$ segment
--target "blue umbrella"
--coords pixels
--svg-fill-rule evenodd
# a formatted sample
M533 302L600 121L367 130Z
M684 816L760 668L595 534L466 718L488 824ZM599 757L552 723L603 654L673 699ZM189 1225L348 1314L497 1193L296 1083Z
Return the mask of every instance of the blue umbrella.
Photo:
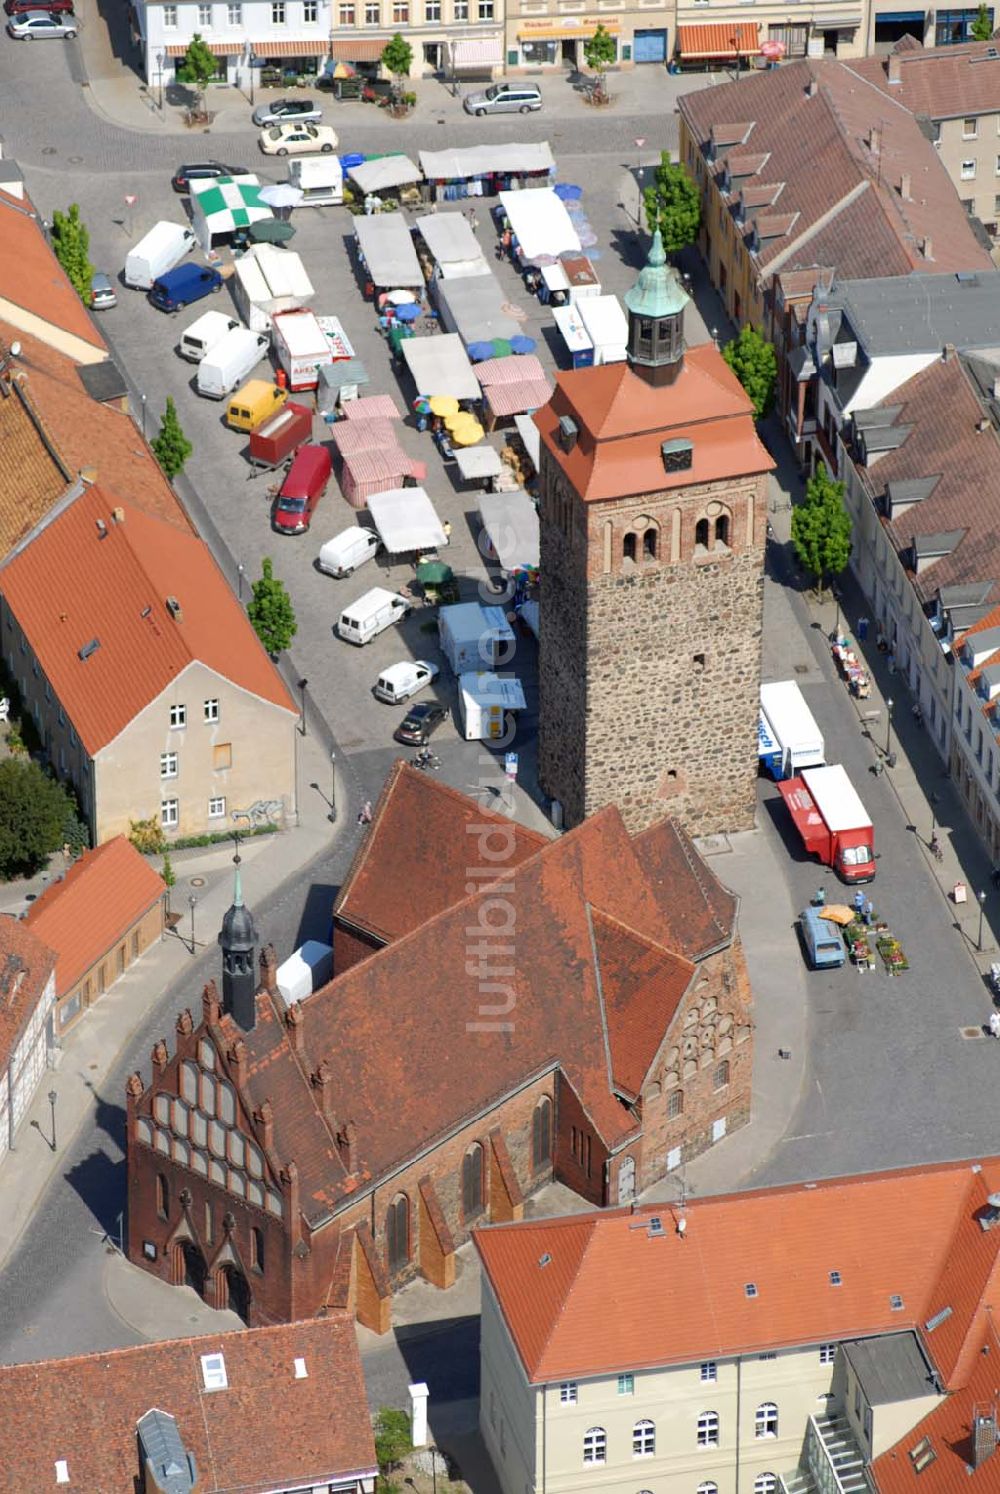
M583 188L577 185L568 183L562 183L556 185L554 189L556 195L564 202L575 201L579 200L583 194Z
M512 349L515 354L521 355L530 353L534 351L537 345L535 339L525 335L518 335L511 338L510 343Z
M415 303L407 303L396 308L395 313L396 318L403 322L411 322L419 318L422 314L421 307Z
M494 353L493 345L491 341L474 341L468 345L467 350L469 357L475 362L484 361L493 357Z

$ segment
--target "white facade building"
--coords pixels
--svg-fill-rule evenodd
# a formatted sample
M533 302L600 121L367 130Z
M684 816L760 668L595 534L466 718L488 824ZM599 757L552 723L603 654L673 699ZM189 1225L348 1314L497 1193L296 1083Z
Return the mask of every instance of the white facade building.
M12 1148L18 1131L50 1063L56 1046L53 1031L53 1011L56 993L56 955L17 920L4 914L0 919L0 1159Z

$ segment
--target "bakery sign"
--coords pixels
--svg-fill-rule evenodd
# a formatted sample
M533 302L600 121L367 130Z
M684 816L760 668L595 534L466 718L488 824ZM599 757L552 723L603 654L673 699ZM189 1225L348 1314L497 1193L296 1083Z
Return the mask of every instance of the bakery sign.
M581 16L547 17L535 19L518 18L518 36L527 39L543 37L551 38L563 35L569 37L592 36L600 25L611 34L618 34L621 29L621 21L619 17L579 15Z

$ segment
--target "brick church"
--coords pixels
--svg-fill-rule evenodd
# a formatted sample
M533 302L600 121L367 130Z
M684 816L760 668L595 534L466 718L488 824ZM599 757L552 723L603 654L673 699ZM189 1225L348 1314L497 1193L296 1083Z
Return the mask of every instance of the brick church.
M753 1045L750 992L736 926L737 902L717 881L677 822L666 817L631 835L613 804L558 839L548 841L399 761L391 774L334 910L334 978L306 999L288 1006L278 989L274 948L259 951L255 920L243 900L237 860L235 897L221 931L221 986L205 986L200 1015L179 1013L172 1053L164 1039L154 1045L149 1083L135 1073L127 1084L128 1258L170 1283L193 1285L212 1305L233 1307L252 1325L296 1319L345 1305L377 1332L388 1329L393 1288L418 1274L442 1288L454 1281L456 1251L478 1223L519 1219L529 1196L555 1178L598 1206L624 1201L749 1118Z
M683 322L688 297L657 236L635 287L625 297L629 321L628 362L561 373L551 403L534 416L541 434L540 779L546 792L562 804L566 823L575 826L609 802L617 804L629 829L642 829L669 812L695 836L753 827L755 809L768 473L774 464L756 435L751 403L713 343L685 349Z

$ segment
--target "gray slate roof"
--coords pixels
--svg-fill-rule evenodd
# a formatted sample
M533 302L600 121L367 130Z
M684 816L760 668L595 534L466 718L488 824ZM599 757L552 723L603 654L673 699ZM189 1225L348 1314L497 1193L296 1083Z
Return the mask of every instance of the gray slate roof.
M845 319L869 359L874 357L939 351L948 343L959 349L988 348L1000 342L1000 271L979 271L969 275L923 274L866 280L838 281L819 300L827 307L831 325L839 329Z
M933 1394L935 1387L929 1366L912 1331L850 1342L844 1345L845 1357L854 1370L869 1405L874 1406L897 1403Z

